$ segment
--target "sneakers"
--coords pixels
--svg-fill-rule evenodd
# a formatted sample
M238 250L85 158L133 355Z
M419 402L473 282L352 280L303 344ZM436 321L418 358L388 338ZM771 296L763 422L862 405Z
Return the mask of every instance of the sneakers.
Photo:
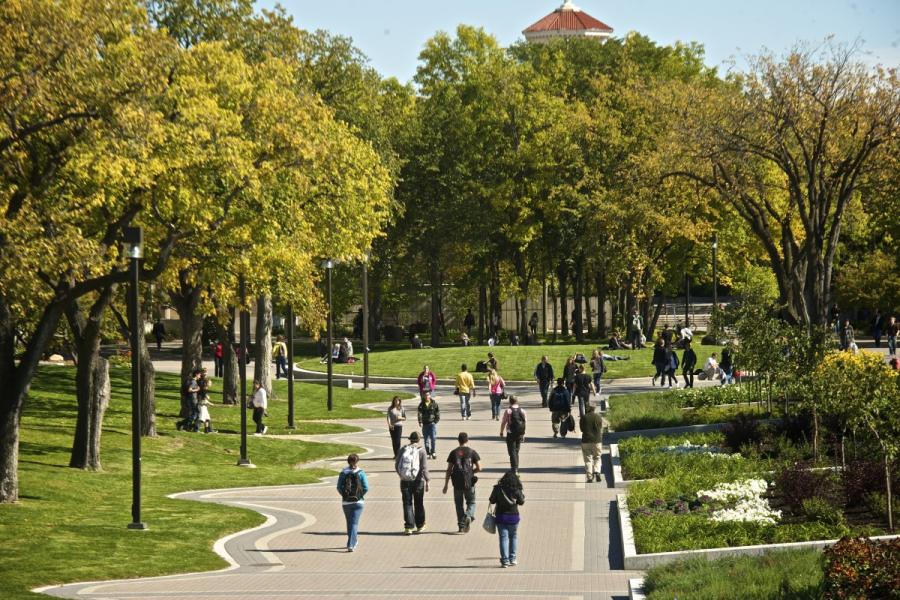
M420 533L426 530L426 524L424 524L422 525L416 529L416 533Z
M595 473L594 476L594 480L599 483L600 481L601 483L601 474L599 473Z
M267 433L268 429L268 427L264 425L263 430L261 433L264 435Z
M517 559L513 558L509 561L509 566L515 566L519 563L517 563Z
M410 536L408 535L412 535L413 531L413 529L411 528L405 528L404 531L405 535Z
M355 546L353 547L349 547L347 548L347 552L351 552L351 553L355 551Z
M554 432L553 437L554 439L558 438L558 433Z
M505 562L501 562L501 568L507 568L509 567L509 563Z
M594 481L594 477L591 475L587 475L586 478L586 483L591 483Z
M465 533L465 529L463 526L459 526L458 531L459 534Z
M467 516L465 524L462 528L463 533L468 533L470 530L470 526L472 521L473 521L472 517Z

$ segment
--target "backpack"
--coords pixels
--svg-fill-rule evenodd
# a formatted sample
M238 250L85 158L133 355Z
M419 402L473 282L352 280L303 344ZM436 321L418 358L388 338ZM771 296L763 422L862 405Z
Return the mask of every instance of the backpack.
M550 404L550 408L555 411L565 411L568 407L566 399L566 392L565 388L555 388Z
M361 479L359 475L359 471L347 471L345 475L343 485L341 490L341 494L344 501L353 502L359 501L363 493Z
M461 447L455 451L453 464L451 470L451 479L455 488L466 489L470 489L474 483L474 467L470 452L466 452Z
M526 421L525 416L521 409L522 408L511 408L508 425L508 434L516 437L520 437L524 436L526 427Z
M398 465L396 470L402 481L414 481L417 477L420 471L420 457L419 448L411 444L404 447L401 452Z

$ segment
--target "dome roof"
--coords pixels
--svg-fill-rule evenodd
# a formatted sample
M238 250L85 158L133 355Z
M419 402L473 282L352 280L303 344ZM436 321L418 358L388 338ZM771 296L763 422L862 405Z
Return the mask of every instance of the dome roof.
M606 38L614 31L610 26L584 12L569 0L565 0L564 4L523 31L526 38L530 41L540 41L555 37L572 37L576 36Z

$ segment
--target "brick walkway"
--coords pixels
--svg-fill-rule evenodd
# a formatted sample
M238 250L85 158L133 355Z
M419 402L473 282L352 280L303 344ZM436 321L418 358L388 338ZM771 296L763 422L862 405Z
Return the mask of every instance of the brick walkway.
M438 460L432 463L433 483L426 497L427 531L411 536L404 535L398 479L392 468L390 441L383 421L353 421L368 428L367 432L326 437L370 448L360 463L371 478L357 552L347 553L344 521L333 478L316 485L220 490L182 494L183 498L252 508L269 517L265 526L218 541L217 549L228 556L231 568L209 573L63 586L44 590L50 595L67 598L128 599L173 598L238 599L356 597L369 599L409 597L526 598L602 600L627 597L627 579L636 573L623 571L616 531L610 529L609 516L616 492L604 483L585 484L578 439L552 440L548 412L539 408L539 397L529 389L519 395L529 418L528 437L522 449L520 471L526 496L519 533L519 566L500 570L497 538L480 528L491 486L509 466L504 442L499 437L499 423L491 421L487 396L475 399L472 421L461 422L455 397L446 392L442 397L442 420L438 427ZM466 430L485 467L477 487L477 520L469 534L457 534L452 494L442 495L444 462L460 430ZM344 461L323 463L338 470Z

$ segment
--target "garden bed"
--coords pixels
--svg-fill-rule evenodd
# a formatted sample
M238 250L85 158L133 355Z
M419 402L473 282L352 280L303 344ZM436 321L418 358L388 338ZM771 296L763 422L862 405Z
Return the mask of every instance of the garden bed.
M611 431L633 431L713 424L727 421L741 415L763 418L770 416L757 401L747 386L717 386L701 388L612 396L607 416Z

